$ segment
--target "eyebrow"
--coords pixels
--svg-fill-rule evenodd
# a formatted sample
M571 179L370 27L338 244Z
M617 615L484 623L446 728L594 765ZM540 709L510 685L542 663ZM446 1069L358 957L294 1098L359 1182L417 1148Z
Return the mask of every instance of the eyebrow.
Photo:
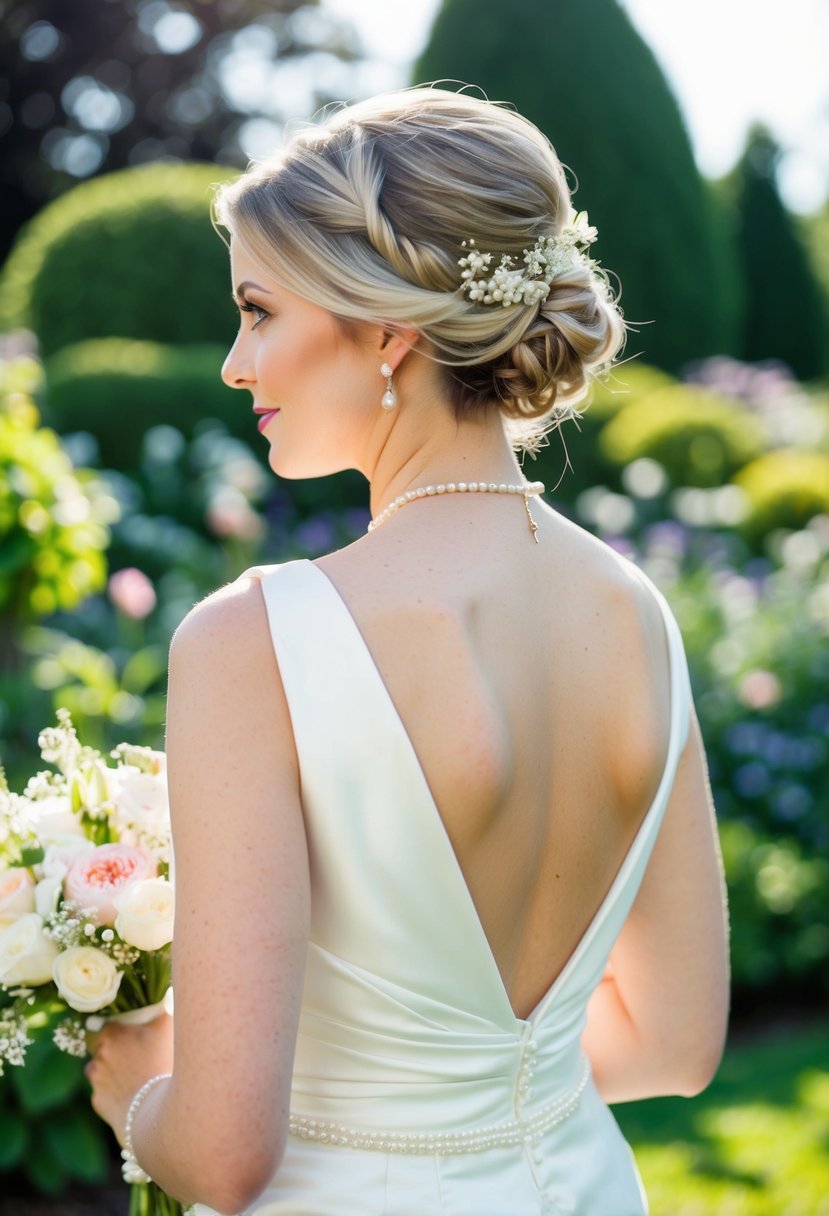
M265 295L272 294L259 285L251 281L247 280L239 284L231 294L237 302L244 300L245 294L250 288Z

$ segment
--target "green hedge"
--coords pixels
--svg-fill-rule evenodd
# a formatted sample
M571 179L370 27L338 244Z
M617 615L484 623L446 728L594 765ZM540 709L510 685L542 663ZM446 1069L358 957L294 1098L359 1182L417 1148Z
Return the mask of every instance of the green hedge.
M829 455L819 452L809 452L792 449L780 449L762 455L739 471L734 479L747 497L747 512L741 528L749 539L757 543L775 528L800 529L816 515L829 515Z
M736 403L699 388L678 385L653 393L644 400L632 403L614 416L602 432L599 443L604 456L619 467L646 456L663 466L672 486L714 487L729 480L736 471L759 455L766 444L761 425L755 417Z
M28 327L36 332L46 356L69 344L91 338L118 336L176 344L230 341L235 325L231 302L227 251L210 224L211 185L237 173L223 166L192 164L160 164L121 170L78 186L43 209L21 232L5 264L0 279L0 328Z
M256 436L249 396L224 385L219 374L228 346L211 345L174 346L151 342L111 338L85 341L65 348L46 362L46 412L60 432L90 431L99 443L102 466L127 471L137 469L143 435L154 425L169 424L190 438L197 424L208 418L220 419L232 434L253 441Z
M610 375L594 383L583 415L577 422L564 424L560 435L552 434L548 445L540 452L536 462L526 461L525 472L532 478L538 477L545 482L551 497L560 502L574 503L580 493L596 485L617 486L619 467L605 455L599 445L599 435L610 419L627 406L676 383L673 377L659 369L636 360L632 360L613 369ZM571 467L566 469L563 443L566 447Z

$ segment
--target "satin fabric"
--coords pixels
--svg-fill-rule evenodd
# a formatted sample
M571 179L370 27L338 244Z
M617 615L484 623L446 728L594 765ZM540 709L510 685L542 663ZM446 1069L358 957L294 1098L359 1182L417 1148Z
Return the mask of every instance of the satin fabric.
M574 1089L583 1060L580 1043L588 1003L641 882L660 825L689 728L690 690L681 636L666 601L640 570L662 611L670 664L671 720L665 768L658 791L604 901L564 969L528 1018L516 1018L449 839L408 735L352 615L326 574L308 560L247 571L260 579L296 742L311 863L312 921L292 1088L292 1113L380 1133L452 1133L522 1120ZM648 1207L634 1159L613 1117L589 1077L576 1110L533 1143L458 1154L410 1155L288 1137L287 1153L271 1185L245 1213L252 1216L645 1216ZM209 1207L195 1205L196 1216L216 1216Z

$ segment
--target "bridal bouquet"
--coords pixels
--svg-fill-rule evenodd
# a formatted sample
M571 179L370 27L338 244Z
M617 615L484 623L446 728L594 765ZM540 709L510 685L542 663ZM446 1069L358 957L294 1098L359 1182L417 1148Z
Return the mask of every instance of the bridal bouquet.
M0 1076L5 1065L25 1066L26 1049L32 1042L28 1032L47 1021L53 1024L53 1040L60 1049L79 1058L87 1055L87 1031L99 1031L107 1019L144 1023L170 1007L171 949L174 920L174 876L164 753L121 743L108 757L80 743L67 710L58 710L58 726L44 730L39 737L42 759L54 767L31 777L22 795L11 793L0 768ZM177 1216L182 1207L151 1183L132 1185L131 1216Z

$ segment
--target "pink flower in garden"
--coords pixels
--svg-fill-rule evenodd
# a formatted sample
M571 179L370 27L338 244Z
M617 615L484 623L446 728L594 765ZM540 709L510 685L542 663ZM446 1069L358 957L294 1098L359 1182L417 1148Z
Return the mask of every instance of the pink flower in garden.
M156 593L150 580L140 569L129 567L116 572L110 578L108 584L108 593L110 600L117 609L125 615L137 620L145 619L154 609L157 602Z
M773 673L766 670L758 669L747 673L740 682L739 691L740 698L746 707L760 710L770 708L779 702L782 690L778 677Z
M208 525L217 536L235 538L241 540L257 540L263 535L264 527L262 519L252 508L244 496L233 487L224 485L212 497L206 509L206 518Z
M156 877L157 865L139 850L130 846L116 843L99 846L75 859L70 866L64 881L64 898L77 901L83 908L93 909L95 918L100 925L114 925L117 913L113 899L131 882Z

